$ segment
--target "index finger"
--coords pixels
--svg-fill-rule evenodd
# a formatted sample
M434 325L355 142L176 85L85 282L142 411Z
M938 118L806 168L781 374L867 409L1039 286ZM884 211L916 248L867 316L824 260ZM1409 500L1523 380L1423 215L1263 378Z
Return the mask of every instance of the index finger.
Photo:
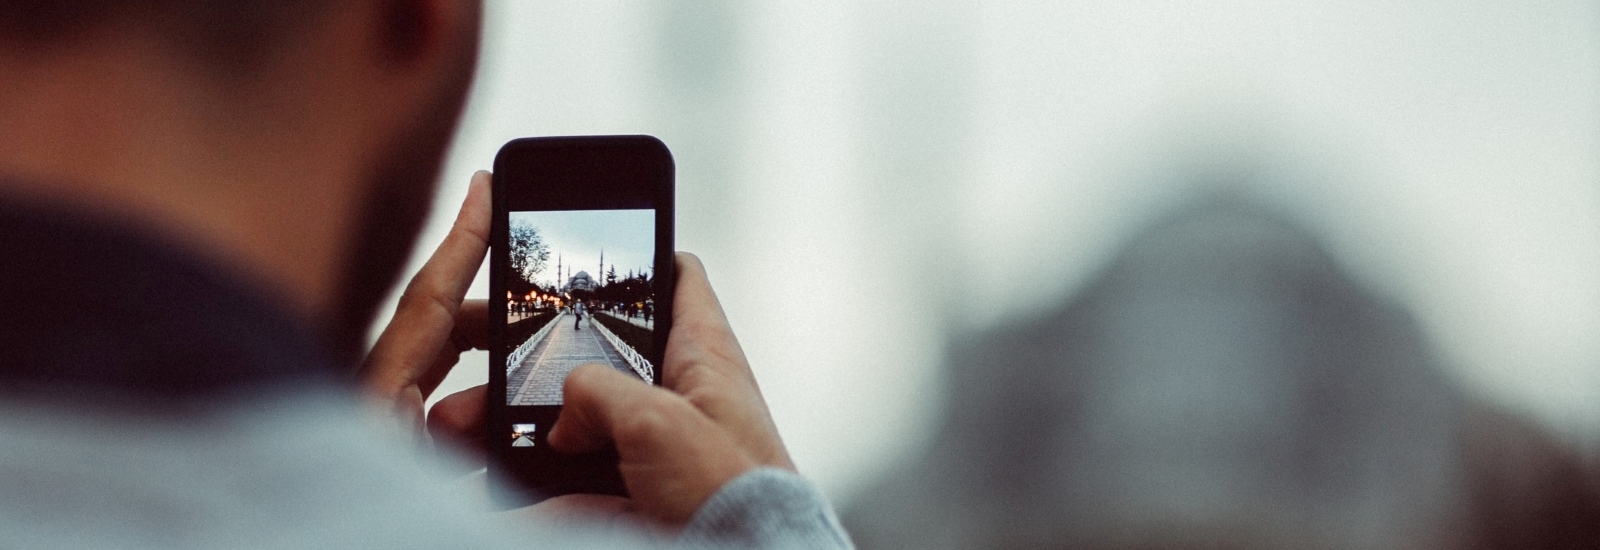
M702 263L694 255L680 252L676 255L678 276L674 297L672 326L663 366L663 382L671 390L681 395L720 426L764 464L793 469L751 368L711 287Z
M363 366L361 374L368 384L381 391L394 392L414 384L428 373L440 351L452 335L463 299L487 252L492 213L490 198L491 174L480 170L472 178L466 198L455 222L444 240L407 286L400 298L393 319L380 336Z
M696 377L693 370L706 369L718 375L753 382L754 377L717 297L711 287L704 265L696 255L678 251L674 256L676 271L671 331L664 357L663 382L665 386L680 392L690 380Z

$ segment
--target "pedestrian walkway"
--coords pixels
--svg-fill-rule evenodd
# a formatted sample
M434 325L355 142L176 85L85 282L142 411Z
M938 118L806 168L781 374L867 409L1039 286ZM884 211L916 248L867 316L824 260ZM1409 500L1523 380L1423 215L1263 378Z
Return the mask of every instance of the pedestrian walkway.
M567 375L579 365L591 363L605 364L630 375L638 376L612 345L591 326L592 320L586 319L580 323L581 329L574 330L572 314L562 313L553 320L554 325L544 338L507 377L508 405L561 405L562 385Z

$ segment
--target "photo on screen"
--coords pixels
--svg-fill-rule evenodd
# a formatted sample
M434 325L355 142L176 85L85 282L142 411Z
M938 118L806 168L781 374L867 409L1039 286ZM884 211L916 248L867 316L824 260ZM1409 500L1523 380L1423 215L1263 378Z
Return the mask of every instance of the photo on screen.
M521 423L517 424L512 424L512 447L531 447L535 446L534 438L536 433L537 425L530 423Z
M657 375L651 361L656 302L652 293L655 215L654 210L513 211L509 217L505 282L507 306L507 406L561 405L563 380L576 367L593 362L652 383Z

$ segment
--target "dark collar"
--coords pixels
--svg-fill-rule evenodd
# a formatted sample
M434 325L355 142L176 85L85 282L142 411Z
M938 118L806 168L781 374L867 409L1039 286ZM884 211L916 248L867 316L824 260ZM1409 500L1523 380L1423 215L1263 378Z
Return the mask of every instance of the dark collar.
M184 399L235 396L262 387L318 383L347 378L329 359L315 337L262 292L227 277L225 271L193 254L126 227L28 203L0 199L0 389L8 393L48 393L93 398L98 394L139 399Z

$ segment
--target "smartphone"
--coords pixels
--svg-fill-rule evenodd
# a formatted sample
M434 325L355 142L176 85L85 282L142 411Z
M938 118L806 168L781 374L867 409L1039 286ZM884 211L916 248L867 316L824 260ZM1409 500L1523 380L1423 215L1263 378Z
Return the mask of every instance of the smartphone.
M487 418L489 474L511 491L498 497L504 506L519 506L562 494L581 493L626 495L614 450L570 456L552 449L546 438L563 408L562 386L566 375L581 364L598 363L651 384L661 385L661 360L671 327L674 235L674 165L668 148L651 136L524 137L502 146L494 160L490 275L490 374Z

